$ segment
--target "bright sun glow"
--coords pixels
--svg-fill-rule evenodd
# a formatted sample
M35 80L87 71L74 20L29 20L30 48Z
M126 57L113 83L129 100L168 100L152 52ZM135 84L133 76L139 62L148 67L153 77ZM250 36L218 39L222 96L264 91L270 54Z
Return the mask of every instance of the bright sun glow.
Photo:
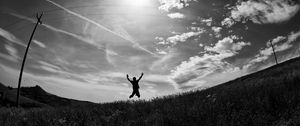
M136 6L140 6L138 7L145 6L148 4L149 4L149 0L124 0L124 3L125 1L127 5Z

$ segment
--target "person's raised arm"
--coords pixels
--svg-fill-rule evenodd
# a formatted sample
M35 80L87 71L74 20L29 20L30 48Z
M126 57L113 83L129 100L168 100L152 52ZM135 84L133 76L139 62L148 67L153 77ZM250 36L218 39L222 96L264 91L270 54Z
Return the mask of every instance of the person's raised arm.
M129 79L128 73L127 76L126 76L128 81L132 81Z
M141 75L138 80L138 81L142 78L144 74L142 72Z

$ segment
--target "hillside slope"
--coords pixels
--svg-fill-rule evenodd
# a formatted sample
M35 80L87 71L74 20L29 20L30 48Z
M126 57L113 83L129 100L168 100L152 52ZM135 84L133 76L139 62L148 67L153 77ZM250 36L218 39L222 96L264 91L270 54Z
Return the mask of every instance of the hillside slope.
M5 86L1 83L0 84L0 91L1 95L0 100L0 106L15 106L16 104L17 90L12 89ZM25 97L21 95L20 98L20 106L27 108L36 107L49 107L49 105L44 104L26 97Z
M45 104L49 105L53 107L65 106L76 105L93 104L93 103L86 101L82 101L66 98L60 97L47 92L39 86L37 85L33 87L22 87L21 90L21 95L28 98L32 99Z
M60 97L47 92L39 86L37 85L33 87L21 87L20 106L23 107L27 108L42 107L56 107L69 106L76 105L93 104L93 103L85 101L82 101L71 99ZM14 106L16 103L17 90L16 88L12 88L10 89L2 84L0 82L0 92L5 92L5 93L2 99L0 99L0 106L1 104L4 106Z
M0 124L8 125L7 120L12 119L16 120L13 124L32 125L87 125L91 126L104 125L141 125L158 126L162 125L183 126L198 126L235 125L239 126L244 125L300 125L300 58L296 58L266 69L231 81L208 89L169 96L154 99L150 101L136 101L118 102L95 105L89 104L82 106L77 106L53 109L31 110L33 111L17 110L20 111L25 111L23 114L15 113L15 115L8 114L14 109L7 110L0 114Z

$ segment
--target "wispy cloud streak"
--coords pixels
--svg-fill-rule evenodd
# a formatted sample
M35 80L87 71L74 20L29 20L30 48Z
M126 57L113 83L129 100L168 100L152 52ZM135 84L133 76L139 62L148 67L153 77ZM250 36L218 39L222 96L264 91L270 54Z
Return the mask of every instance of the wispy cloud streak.
M80 18L95 25L100 28L105 30L106 31L111 33L117 36L134 44L134 46L139 48L152 55L156 56L156 54L148 50L143 47L138 43L121 35L117 33L102 25L88 18L81 15L66 8L62 6L61 5L54 2L50 0L45 0L47 1L56 6L57 6L57 7L62 9L70 14L71 14Z
M51 26L47 24L43 23L42 25L47 28L56 32L62 33L63 34L68 35L84 42L94 45L96 44L94 43L95 42L91 40L78 35L64 30ZM37 22L34 19L21 15L13 13L9 13L12 15L18 18L20 18L31 22L33 23ZM96 46L100 47L99 48L99 49L103 49L103 47L99 45L97 45Z
M22 46L27 46L20 41L22 40L20 40L11 33L1 28L0 29L0 36L1 36L10 41L14 43Z
M46 45L43 43L37 40L33 40L31 41L37 45L42 48L46 48Z

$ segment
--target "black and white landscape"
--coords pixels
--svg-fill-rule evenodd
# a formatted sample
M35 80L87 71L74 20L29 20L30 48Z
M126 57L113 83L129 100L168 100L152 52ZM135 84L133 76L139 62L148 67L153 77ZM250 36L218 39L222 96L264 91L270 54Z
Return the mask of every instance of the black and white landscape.
M300 2L296 0L91 0L87 1L79 0L25 0L0 0L0 7L0 120L0 126L21 125L86 125L91 126L108 125L204 125L300 125L300 20ZM40 13L42 22L37 26L28 51L21 82L20 107L16 107L17 90L22 63L27 45ZM133 90L131 84L133 77L140 79L138 88L140 97L128 98Z

